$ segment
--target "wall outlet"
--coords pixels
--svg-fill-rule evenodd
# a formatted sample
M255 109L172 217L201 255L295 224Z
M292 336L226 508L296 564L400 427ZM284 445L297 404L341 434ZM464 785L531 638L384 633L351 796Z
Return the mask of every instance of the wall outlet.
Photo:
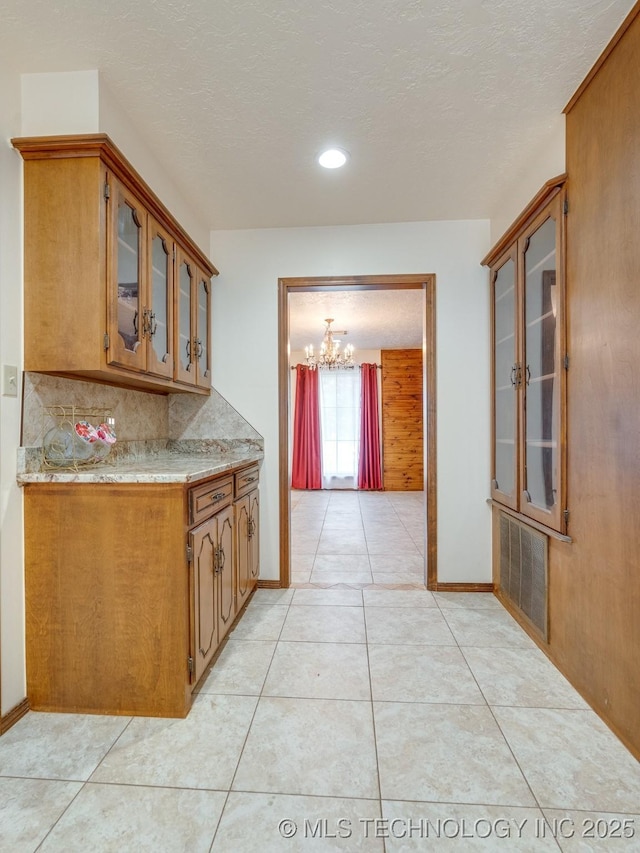
M16 397L18 394L18 372L16 366L12 365L2 364L1 385L1 392L2 396Z

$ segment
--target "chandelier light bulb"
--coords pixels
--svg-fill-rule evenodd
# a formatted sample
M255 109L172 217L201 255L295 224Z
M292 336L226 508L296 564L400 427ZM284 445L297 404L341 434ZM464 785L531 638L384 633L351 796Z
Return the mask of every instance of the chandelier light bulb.
M324 337L320 346L318 356L314 356L313 346L309 345L305 347L305 352L307 365L313 370L318 369L352 369L356 366L353 359L354 347L350 344L346 345L344 352L340 352L340 341L334 341L331 325L333 319L327 318L325 321L326 325Z

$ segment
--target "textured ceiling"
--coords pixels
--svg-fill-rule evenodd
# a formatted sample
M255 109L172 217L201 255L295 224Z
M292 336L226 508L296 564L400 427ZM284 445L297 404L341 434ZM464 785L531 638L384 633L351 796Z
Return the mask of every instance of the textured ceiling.
M388 0L137 0L3 0L0 9L0 58L3 67L22 72L98 69L108 87L213 229L487 218L493 203L517 177L526 159L542 147L562 109L629 10L630 0ZM353 155L347 168L329 173L314 164L315 155L328 143L346 148Z
M358 291L291 293L289 305L290 333L290 347L292 351L301 350L309 343L317 350L323 338L326 318L334 318L332 328L334 332L347 330L348 334L340 337L343 347L350 342L356 350L371 349L414 348L422 347L423 337L424 297L422 290Z

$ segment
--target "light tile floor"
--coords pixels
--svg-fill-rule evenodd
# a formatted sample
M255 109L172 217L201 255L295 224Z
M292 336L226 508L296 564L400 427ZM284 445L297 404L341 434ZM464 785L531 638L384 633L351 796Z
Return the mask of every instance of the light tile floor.
M328 587L345 586L361 588L378 585L400 588L424 588L425 574L425 557L424 492L291 491L291 581L294 586Z
M640 766L490 594L431 593L424 589L327 587L258 590L204 684L186 721L30 713L0 739L0 852L19 853L30 851L112 853L244 853L278 851L499 851L640 851ZM362 524L375 502L360 498Z

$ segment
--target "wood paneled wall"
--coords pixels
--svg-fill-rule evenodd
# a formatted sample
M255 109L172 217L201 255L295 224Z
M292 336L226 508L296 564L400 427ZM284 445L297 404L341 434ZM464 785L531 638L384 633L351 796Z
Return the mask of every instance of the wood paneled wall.
M382 418L383 479L385 490L407 491L424 489L424 437L423 414L423 354L421 349L405 349L401 350L385 350L381 351L382 378L381 382Z
M550 651L555 662L626 744L640 757L640 332L640 17L637 13L602 64L567 112L568 214L567 218L568 378L568 493L570 545L550 540Z

